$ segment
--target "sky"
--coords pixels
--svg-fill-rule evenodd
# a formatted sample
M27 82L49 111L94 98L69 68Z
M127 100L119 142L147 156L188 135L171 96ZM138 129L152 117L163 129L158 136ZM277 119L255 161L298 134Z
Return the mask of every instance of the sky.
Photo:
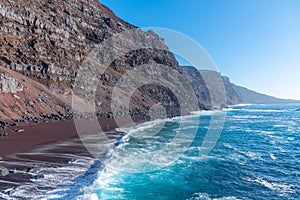
M296 0L225 0L158 0L100 0L101 3L112 9L117 16L130 23L140 27L159 27L171 29L185 34L198 42L209 54L216 64L219 71L224 75L230 77L231 81L237 84L262 93L282 98L293 99L300 99L300 1ZM182 62L183 65L187 63Z

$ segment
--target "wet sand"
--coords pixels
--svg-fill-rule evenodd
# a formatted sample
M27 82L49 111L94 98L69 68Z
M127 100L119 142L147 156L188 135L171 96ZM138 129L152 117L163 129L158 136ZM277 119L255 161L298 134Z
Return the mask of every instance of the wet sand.
M78 136L74 121L51 121L43 123L35 124L36 123L21 124L17 126L11 127L7 129L0 129L0 132L5 132L9 134L8 136L4 137L0 137L0 155L4 160L8 155L29 150L37 145L62 141L72 138L78 138ZM99 123L103 131L108 132L114 131L118 126L113 119L99 118ZM130 126L126 123L126 119L123 119L123 126ZM21 132L17 132L13 129L25 130Z
M0 132L7 132L9 135L5 137L0 137L0 156L4 160L0 161L0 166L7 168L10 172L10 174L4 177L0 177L0 192L4 191L9 194L10 189L31 181L34 176L39 176L41 175L32 173L32 171L40 166L48 166L56 167L66 165L71 161L76 159L78 156L93 159L93 157L87 150L78 136L74 121L50 121L45 123L33 124L35 123L22 124L6 129L0 130ZM113 119L99 118L99 123L106 136L114 142L119 138L123 136L123 134L114 130L119 127L118 126ZM124 126L130 126L125 118L121 121ZM100 156L106 157L105 156L106 149L105 148ZM14 129L25 130L21 132L16 132Z

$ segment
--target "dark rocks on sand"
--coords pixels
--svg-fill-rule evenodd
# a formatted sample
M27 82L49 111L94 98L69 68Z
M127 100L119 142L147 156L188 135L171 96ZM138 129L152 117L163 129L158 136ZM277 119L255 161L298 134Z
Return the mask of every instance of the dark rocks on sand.
M14 131L18 133L23 132L24 132L24 129L16 129L18 128L14 129Z
M3 121L0 120L0 128L3 129L10 127L9 126L9 124L7 122Z
M0 135L0 137L4 137L8 136L8 133L6 132L1 132ZM0 160L1 160L1 159L0 158Z
M32 174L31 179L36 180L36 179L40 179L44 178L44 174L43 176L42 172L40 172L40 168L27 168L26 172Z
M14 122L13 122L8 125L12 126L16 126L18 125Z

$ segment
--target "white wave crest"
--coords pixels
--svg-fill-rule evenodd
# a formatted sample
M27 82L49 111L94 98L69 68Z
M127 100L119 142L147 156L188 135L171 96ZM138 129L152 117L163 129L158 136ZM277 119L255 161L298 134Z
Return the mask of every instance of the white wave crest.
M211 197L206 193L196 193L190 198L185 200L239 200L239 198L237 197L232 196L228 197L213 198Z
M261 178L263 177L256 177L252 179L248 177L244 178L242 178L248 182L254 182L258 183L267 188L271 190L273 190L277 191L281 194L294 193L293 189L293 186L288 184L284 182L276 182L266 181L268 180Z

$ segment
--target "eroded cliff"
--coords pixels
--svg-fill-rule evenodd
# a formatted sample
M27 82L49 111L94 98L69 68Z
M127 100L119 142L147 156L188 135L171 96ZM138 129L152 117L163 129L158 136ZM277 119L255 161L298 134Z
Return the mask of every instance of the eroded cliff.
M161 65L171 69L180 74L178 64L174 56L168 49L163 40L151 31L145 32L115 16L113 12L96 0L20 0L16 1L10 0L0 0L0 65L19 73L42 85L64 104L64 110L43 108L43 112L38 113L40 104L35 105L36 112L30 112L35 117L47 116L52 114L56 115L61 112L68 112L73 108L70 102L72 91L76 88L82 89L81 98L90 99L89 91L96 87L97 91L95 98L96 111L98 116L107 117L116 117L111 108L113 90L122 76L141 65L152 65L157 67ZM193 100L189 99L180 106L175 94L176 92L188 90L178 75L167 78L160 75L158 83L162 82L174 88L175 92L159 84L145 84L136 89L130 100L129 112L132 117L144 119L150 119L148 112L155 104L162 104L168 111L168 117L177 116L182 114L179 108L193 104ZM109 60L112 54L118 55L108 63L100 63L105 65L105 71L96 73L97 84L92 77L86 76L84 81L78 81L77 73L82 69L82 65L95 52L105 60ZM24 118L29 112L14 112L13 107L18 103L11 101L6 112L1 114L1 118ZM147 74L158 73L150 69L143 67ZM134 49L137 42L141 48ZM122 40L114 39L121 35ZM123 117L122 111L117 117ZM129 34L122 35L123 32L129 32ZM55 105L51 100L48 104ZM120 93L126 93L124 88ZM36 93L41 93L38 88ZM23 107L26 111L27 104ZM189 96L183 92L183 96ZM0 107L6 107L2 103ZM101 49L100 54L96 51ZM21 98L24 103L27 101Z

